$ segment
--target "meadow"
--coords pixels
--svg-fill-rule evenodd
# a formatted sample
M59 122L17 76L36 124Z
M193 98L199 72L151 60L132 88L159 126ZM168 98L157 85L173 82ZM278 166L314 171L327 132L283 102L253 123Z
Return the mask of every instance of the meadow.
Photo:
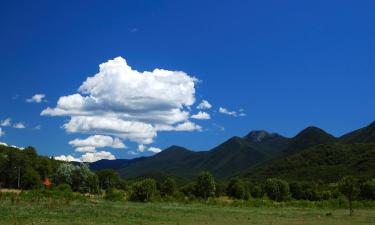
M98 198L90 198L84 197L80 199L50 198L34 198L20 197L13 194L1 197L0 204L0 225L19 225L23 224L38 225L84 225L101 224L105 225L116 224L134 224L145 225L149 224L180 225L212 224L219 225L228 225L233 224L240 225L251 224L268 225L272 224L276 225L291 225L295 224L312 225L319 224L336 225L375 224L375 212L374 208L366 208L356 209L354 216L349 216L348 210L343 208L321 207L296 207L291 204L287 205L250 206L245 204L229 204L190 202L192 203L160 202L139 203L126 201L108 201Z

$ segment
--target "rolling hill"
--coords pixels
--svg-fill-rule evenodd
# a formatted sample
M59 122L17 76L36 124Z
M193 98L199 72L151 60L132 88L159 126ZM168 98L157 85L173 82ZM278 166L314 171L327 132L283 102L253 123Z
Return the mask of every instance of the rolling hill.
M368 126L354 131L340 137L340 142L345 143L368 143L375 142L375 121Z
M289 144L286 147L283 151L284 153L289 155L300 151L316 145L332 143L336 141L335 137L327 133L323 130L319 128L310 126L303 130L290 140Z
M122 177L129 178L134 178L148 176L174 176L183 179L191 179L196 177L200 171L210 171L218 179L227 179L237 175L258 179L276 176L292 179L318 179L333 180L338 176L345 174L358 173L363 170L365 174L373 174L367 170L373 164L369 162L374 145L365 143L375 142L375 123L337 138L316 127L308 127L291 138L284 137L278 134L260 130L252 131L243 137L233 137L223 143L208 151L194 151L178 146L171 146L160 153L150 157L143 157L130 160L101 160L90 165L93 170L111 168L119 172Z
M375 143L367 144L362 143L352 144L348 144L334 143L315 146L298 153L282 158L271 160L255 166L245 173L244 177L252 179L261 180L271 177L276 177L288 180L308 181L315 180L319 180L331 182L335 182L346 175L355 175L355 176L368 179L369 178L375 177Z
M120 175L126 178L133 178L149 174L160 173L177 176L189 179L194 178L200 171L209 171L213 173L215 177L224 179L229 177L254 165L267 159L273 158L282 153L281 151L288 143L288 139L277 134L270 134L264 131L253 131L243 138L239 137L233 137L209 151L204 151L198 152L189 150L185 148L177 146L171 146L160 153L150 157L144 157L139 159L127 160L102 160L91 164L91 168L95 170L106 168L111 168L118 171Z

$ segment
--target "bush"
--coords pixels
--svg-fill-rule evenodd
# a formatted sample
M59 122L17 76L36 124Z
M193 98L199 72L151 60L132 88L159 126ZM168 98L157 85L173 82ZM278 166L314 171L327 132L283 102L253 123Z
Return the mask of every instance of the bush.
M369 180L361 184L360 189L360 195L361 199L374 200L375 200L375 179L371 179L373 180Z
M146 202L151 201L152 197L155 195L156 191L156 184L155 180L151 179L145 179L145 180L138 182L134 183L132 187L132 191L131 193L130 200L133 201Z
M111 169L102 169L104 170L96 171L96 176L97 174L99 184L101 189L105 189L115 187L119 184L120 181L119 174L115 171Z
M196 186L194 182L190 182L181 187L180 191L186 196L190 198L193 198L195 193L195 186Z
M162 196L174 196L177 190L176 183L174 179L172 178L167 178L163 183L161 186L161 192Z
M245 199L246 195L246 191L244 183L239 179L237 178L233 179L232 179L228 185L227 190L227 195L230 197L238 199Z
M72 185L72 176L74 169L75 171L75 166L70 163L61 163L57 169L55 174L54 175L54 181L57 185L62 184L67 184Z
M251 196L254 198L262 198L264 194L263 191L262 187L259 185L253 185L250 190Z
M39 174L33 169L29 168L24 174L21 179L21 184L22 188L27 189L37 189L41 187L42 186L42 182Z
M70 186L71 185L65 184L61 184L53 188L54 190L62 192L72 192L72 190Z
M294 182L290 184L290 192L292 197L297 200L303 199L304 194L303 191L302 186L301 184L297 182Z
M215 182L213 176L208 172L202 172L198 177L196 182L195 191L196 196L204 199L208 199L208 197L211 197L215 196L216 188Z
M353 201L357 196L359 192L358 184L358 180L354 177L350 176L346 176L341 179L339 183L339 189L342 194L346 196L349 202L349 207L350 215L353 215L353 205L352 203Z
M113 188L108 188L105 193L104 199L111 201L120 201L124 200L124 196L123 192L117 189Z
M266 192L268 197L272 200L278 201L278 202L287 200L289 197L289 186L287 182L283 180L275 178L271 178L266 181L265 188L265 192Z

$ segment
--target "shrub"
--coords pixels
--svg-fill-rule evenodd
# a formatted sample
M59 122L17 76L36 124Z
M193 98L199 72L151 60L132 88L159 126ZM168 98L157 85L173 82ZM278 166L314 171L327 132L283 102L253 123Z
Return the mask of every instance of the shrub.
M302 186L301 184L297 182L292 182L294 183L290 183L290 191L291 195L293 198L298 200L303 198L304 193L303 192Z
M365 182L360 185L360 196L362 199L375 200L375 179L373 179Z
M278 201L278 202L287 200L289 197L289 186L287 182L283 180L275 178L271 178L266 181L265 188L265 192L266 192L268 197L272 200Z
M134 201L145 202L151 201L152 198L156 192L156 184L155 180L151 179L145 179L145 180L138 182L134 183L132 187L132 191L131 193L130 200Z
M75 166L70 163L61 163L57 169L56 173L54 175L54 181L57 185L62 184L67 184L72 185L72 176L74 169L75 171Z
M254 198L262 198L264 194L262 187L259 185L253 185L250 190L251 196Z
M180 191L186 196L190 198L193 198L195 193L195 186L196 186L194 182L190 182L181 187Z
M233 179L232 179L228 185L227 190L227 195L230 197L238 199L245 199L246 195L246 191L244 183L239 179L237 178Z
M345 176L347 177L343 177L339 183L339 189L342 194L346 196L349 202L349 207L350 215L353 215L353 208L352 201L356 198L359 193L358 183L357 179L351 176Z
M105 189L115 187L118 185L120 180L119 175L117 172L111 169L103 169L105 170L96 171L96 176L97 174L99 184L101 188L101 189Z
M40 176L34 169L29 168L24 174L21 179L22 182L21 183L22 188L27 189L37 189L41 187L42 183Z
M195 191L196 196L204 199L208 199L208 197L212 197L215 196L216 187L214 179L210 172L202 172L198 177L196 182Z
M61 184L57 186L53 189L60 192L72 192L72 190L69 184Z
M163 183L161 186L161 192L162 196L174 196L177 190L176 183L174 179L172 178L167 178Z
M124 200L124 196L123 192L117 189L113 188L108 188L105 193L104 199L105 198L106 200L113 201L120 201Z

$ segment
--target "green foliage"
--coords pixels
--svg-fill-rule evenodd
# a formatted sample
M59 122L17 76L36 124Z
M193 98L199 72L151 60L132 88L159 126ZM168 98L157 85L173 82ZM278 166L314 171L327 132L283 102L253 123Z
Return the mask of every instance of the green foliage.
M34 169L30 168L29 167L23 175L21 181L22 179L22 183L21 184L23 189L37 189L41 187L42 186L42 182L40 176Z
M374 200L375 200L375 179L374 179L363 182L360 186L360 195L361 199Z
M189 182L185 184L180 188L180 191L186 196L191 198L195 196L195 182Z
M212 197L215 196L216 187L214 179L211 173L207 172L202 172L198 177L196 182L195 189L195 194L196 196L204 199L208 199L208 197Z
M230 181L227 188L227 195L230 197L238 199L245 199L247 192L246 194L246 189L243 181L237 178L235 178Z
M269 177L278 177L290 181L302 181L321 180L327 183L336 181L347 175L357 176L362 179L369 179L375 177L375 147L375 143L363 144L337 144L318 145L295 154L268 161L250 169L249 173L246 174L245 177L263 181Z
M106 190L104 198L107 200L112 201L122 201L124 200L124 196L123 192L117 189L113 188L110 188L106 189Z
M225 196L227 195L227 182L220 181L216 181L215 184L216 189L215 194L216 197Z
M162 196L174 196L176 194L177 190L177 188L175 180L172 178L167 178L163 183L161 187L161 192Z
M303 199L303 189L301 183L297 182L293 182L288 186L290 186L290 190L291 196L295 199L300 200L298 199Z
M355 178L351 176L345 176L347 177L343 177L339 183L339 189L342 194L346 196L349 202L349 205L350 215L354 214L353 213L352 201L356 198L359 193L359 191L358 180Z
M98 193L99 189L99 182L97 177L95 173L91 172L87 165L82 163L78 165L74 165L70 163L62 163L58 168L54 176L54 181L57 185L62 184L67 184L71 187L73 191L77 191L83 193Z
M61 192L72 192L72 191L71 187L67 184L61 184L59 185L55 187L54 186L54 190Z
M20 178L20 184L22 188L28 188L39 187L38 182L49 176L53 173L57 166L60 162L47 158L49 157L38 156L36 151L33 147L28 147L23 150L16 148L8 146L0 145L0 188L18 188L18 178ZM28 175L24 175L27 173L36 179L34 182L28 178ZM39 179L36 178L39 176Z
M132 191L130 196L130 200L133 201L146 202L151 201L156 192L156 184L155 180L151 179L144 179L144 180L134 183L132 187Z
M287 200L289 197L289 186L287 182L283 180L275 178L270 178L272 179L267 179L265 186L265 191L268 197L273 200L278 201L278 202Z
M77 191L83 193L88 193L86 192L93 193L97 193L98 191L98 186L99 184L98 179L95 173L91 172L87 165L82 163L78 166L76 166L71 175L72 179L72 187L73 191Z
M120 181L119 174L115 171L111 169L103 169L105 170L100 170L95 172L98 178L100 188L102 189L106 189L110 188L115 187L119 184Z
M250 193L253 198L262 198L264 194L264 192L261 186L259 185L252 185L250 188Z
M56 185L63 184L67 184L71 186L73 185L73 173L76 168L73 164L69 163L65 162L67 163L61 163L57 169L56 173L54 175L54 182Z
M357 196L359 194L359 190L358 181L355 177L351 176L346 176L341 179L339 183L339 188L340 192L344 195L350 200L354 200Z

